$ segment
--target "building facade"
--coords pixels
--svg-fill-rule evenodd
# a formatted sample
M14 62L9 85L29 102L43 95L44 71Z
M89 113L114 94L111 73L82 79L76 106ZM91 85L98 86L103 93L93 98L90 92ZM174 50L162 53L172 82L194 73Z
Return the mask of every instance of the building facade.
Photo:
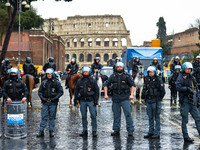
M77 16L68 17L67 20L59 20L55 18L46 19L43 28L44 31L48 32L52 32L57 34L62 37L65 43L65 66L69 63L72 57L75 57L77 62L81 67L84 65L88 65L90 66L93 62L94 57L100 57L101 64L106 65L109 59L113 59L117 57L121 57L122 51L125 48L132 45L130 38L130 33L127 29L122 17L119 15L103 15L87 16L83 16L75 15Z
M49 39L49 35L47 35L44 31L40 30L37 30L33 29L35 30L23 31L21 32L20 37L20 64L24 64L26 60L26 57L30 57L32 59L32 63L35 65L42 65L42 66L47 62L49 57L54 57L54 60L56 64L56 70L61 70L62 72L65 68L65 64L64 66L65 60L65 49L64 42L61 38L61 37L54 34ZM15 66L18 64L18 32L12 32L12 33L8 47L7 53L6 54L6 58L10 59L11 64ZM1 45L0 48L0 52L1 54L2 47Z

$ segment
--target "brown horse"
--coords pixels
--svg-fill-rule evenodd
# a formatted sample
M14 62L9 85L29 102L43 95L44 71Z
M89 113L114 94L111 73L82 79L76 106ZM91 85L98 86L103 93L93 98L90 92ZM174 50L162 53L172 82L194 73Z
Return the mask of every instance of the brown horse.
M34 77L32 75L28 74L27 74L23 76L22 79L23 81L26 85L28 90L29 96L28 95L28 100L27 104L29 104L29 102L32 108L32 100L31 102L32 96L32 91L34 87L35 83Z
M68 82L69 87L70 99L70 103L69 107L72 108L72 98L74 94L75 89L77 82L82 76L82 74L75 74L71 75L71 76Z

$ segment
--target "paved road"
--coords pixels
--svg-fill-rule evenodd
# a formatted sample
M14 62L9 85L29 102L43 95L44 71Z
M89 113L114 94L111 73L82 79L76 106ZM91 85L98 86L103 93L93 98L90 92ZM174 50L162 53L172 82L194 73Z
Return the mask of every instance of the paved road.
M152 140L144 139L143 137L148 131L148 118L146 113L145 106L137 104L133 106L133 110L132 113L134 121L135 130L134 137L128 137L126 132L125 121L124 115L122 113L122 122L121 135L118 137L114 137L110 136L112 129L113 118L111 108L111 100L104 100L102 97L102 107L97 108L98 126L98 138L93 138L92 136L90 123L91 121L88 113L89 133L88 138L83 138L78 135L82 130L81 121L81 115L79 109L73 107L71 110L69 107L69 96L67 90L63 90L65 91L64 95L61 99L58 108L56 123L56 128L55 132L56 134L54 138L49 138L48 133L48 129L46 129L44 138L36 138L36 135L39 129L41 106L40 101L37 95L37 90L33 94L33 108L28 110L28 137L24 139L16 140L9 139L5 139L3 135L0 141L0 145L1 149L13 149L17 150L26 149L37 149L41 150L46 149L72 150L81 149L85 150L89 149L106 150L122 150L126 149L128 150L135 149L139 150L158 149L198 149L200 142L198 134L195 125L194 121L190 115L189 120L188 128L190 136L195 140L194 144L186 145L184 144L181 131L181 119L179 111L179 106L170 106L169 100L163 100L162 104L161 123L161 138L158 140ZM165 99L169 99L169 92L168 89L166 94ZM3 127L3 121L2 124Z

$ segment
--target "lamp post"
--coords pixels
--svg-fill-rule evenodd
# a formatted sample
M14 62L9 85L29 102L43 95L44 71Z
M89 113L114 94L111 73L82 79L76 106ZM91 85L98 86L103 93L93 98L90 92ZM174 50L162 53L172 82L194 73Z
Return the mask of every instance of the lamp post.
M173 29L172 39L168 40L168 42L170 42L172 47L173 55L174 58L174 31Z

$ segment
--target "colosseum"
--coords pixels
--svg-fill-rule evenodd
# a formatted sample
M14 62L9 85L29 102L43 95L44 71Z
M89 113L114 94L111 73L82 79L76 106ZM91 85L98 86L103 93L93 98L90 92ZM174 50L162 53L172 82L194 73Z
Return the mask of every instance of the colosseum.
M100 57L100 61L102 65L107 65L107 61L116 57L121 57L122 50L132 45L130 37L130 31L127 29L123 19L120 15L103 15L85 16L75 15L77 16L68 17L67 20L61 20L54 18L46 19L44 24L43 29L47 32L55 33L62 37L65 42L65 58L66 56L65 66L69 63L72 57L75 57L80 67L84 65L92 65L94 57Z

